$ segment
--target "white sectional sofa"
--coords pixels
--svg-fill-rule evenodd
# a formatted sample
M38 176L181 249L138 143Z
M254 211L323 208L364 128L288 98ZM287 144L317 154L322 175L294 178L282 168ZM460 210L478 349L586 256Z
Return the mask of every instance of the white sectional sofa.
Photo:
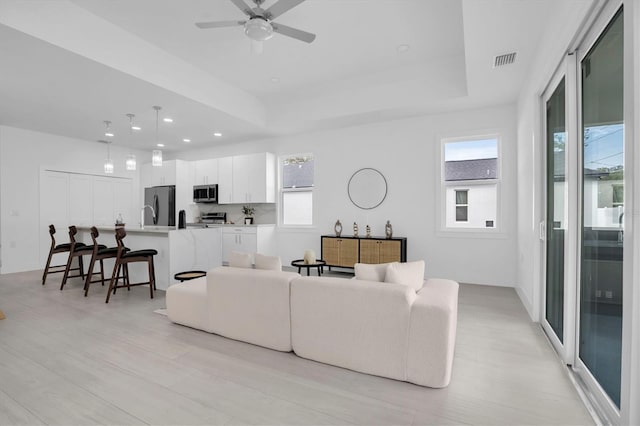
M208 272L207 277L170 286L166 295L169 320L174 322L238 340L282 351L293 351L301 357L362 372L436 388L448 386L450 380L455 343L457 316L458 284L454 281L439 279L427 279L420 289L402 284L369 280L322 277L301 277L298 273L230 267L218 267Z

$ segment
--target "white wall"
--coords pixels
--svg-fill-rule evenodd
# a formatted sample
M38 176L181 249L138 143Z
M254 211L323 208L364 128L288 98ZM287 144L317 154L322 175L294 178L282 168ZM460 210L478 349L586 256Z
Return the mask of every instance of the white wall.
M441 114L316 133L302 134L283 138L258 141L181 153L178 158L190 160L266 151L281 155L312 152L315 156L314 229L278 229L279 251L285 264L296 258L301 258L305 249L313 249L320 255L320 234L333 234L333 225L338 218L344 225L343 235L351 235L353 221L357 222L363 235L366 224L370 224L373 235L384 235L384 224L390 219L394 229L394 236L408 237L408 260L426 259L426 275L451 278L462 282L509 286L516 286L516 173L515 164L516 156L515 107L511 105L453 113ZM503 162L504 238L471 238L459 234L449 237L437 235L436 210L442 205L438 201L440 138L452 135L484 133L489 129L503 131ZM363 167L376 168L384 174L388 183L388 195L382 205L371 211L360 210L350 202L347 192L347 182L353 173Z
M99 175L103 175L103 164L106 157L106 145L0 125L0 236L2 265L0 270L2 274L43 268L44 262L39 255L41 242L48 245L50 241L47 231L42 232L39 226L40 218L40 208L46 215L46 206L40 206L39 186L40 170L44 168L56 170ZM124 171L124 164L128 150L112 146L111 153L116 168L114 176L131 177L133 181L133 193L137 194L139 190L139 171L131 172ZM60 240L67 241L66 230L57 230ZM134 153L140 158L151 153L138 151Z

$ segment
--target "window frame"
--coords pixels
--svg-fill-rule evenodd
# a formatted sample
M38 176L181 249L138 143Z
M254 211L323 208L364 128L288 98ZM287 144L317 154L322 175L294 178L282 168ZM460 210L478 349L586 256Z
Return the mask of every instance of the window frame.
M277 160L278 162L278 203L277 207L278 227L286 229L315 229L316 226L315 221L316 217L315 210L315 179L316 175L315 171L316 157L312 152L306 152L304 153L299 153L279 155ZM283 188L284 180L284 160L293 157L312 157L314 162L314 178L313 186L301 188ZM286 193L294 193L296 192L307 192L311 194L312 198L311 224L284 224L284 198Z
M440 158L436 170L436 182L439 206L436 202L437 235L442 237L475 238L506 238L506 229L503 219L502 183L503 175L503 130L489 130L455 135L438 136L439 143L435 145L438 152L436 158ZM486 179L445 181L445 146L449 143L478 141L494 138L497 142L497 171L495 179ZM489 184L496 185L496 215L493 227L482 227L476 228L460 226L454 227L447 226L446 220L447 216L447 189L453 187L469 190L475 186ZM467 207L470 202L467 198ZM455 222L461 224L465 222Z

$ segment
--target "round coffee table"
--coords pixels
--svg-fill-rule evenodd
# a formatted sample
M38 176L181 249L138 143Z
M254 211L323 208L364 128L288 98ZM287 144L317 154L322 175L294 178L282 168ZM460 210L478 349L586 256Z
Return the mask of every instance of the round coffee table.
M192 271L186 271L177 273L174 275L174 279L179 281L182 282L206 276L206 271L194 270L190 270Z
M304 262L304 259L299 259L291 262L291 266L298 268L298 273L300 273L302 268L307 268L307 276L310 276L310 268L317 268L318 276L320 276L324 271L324 267L326 264L325 260L318 259L313 263L308 264Z

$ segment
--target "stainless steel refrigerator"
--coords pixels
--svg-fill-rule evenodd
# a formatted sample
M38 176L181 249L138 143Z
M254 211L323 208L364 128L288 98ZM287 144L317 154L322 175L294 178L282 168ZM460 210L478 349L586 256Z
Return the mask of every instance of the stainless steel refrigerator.
M154 225L159 226L175 226L175 185L169 186L160 186L145 188L145 195L144 199L145 203L144 224L146 226ZM150 208L145 206L149 206L153 209L153 213Z

